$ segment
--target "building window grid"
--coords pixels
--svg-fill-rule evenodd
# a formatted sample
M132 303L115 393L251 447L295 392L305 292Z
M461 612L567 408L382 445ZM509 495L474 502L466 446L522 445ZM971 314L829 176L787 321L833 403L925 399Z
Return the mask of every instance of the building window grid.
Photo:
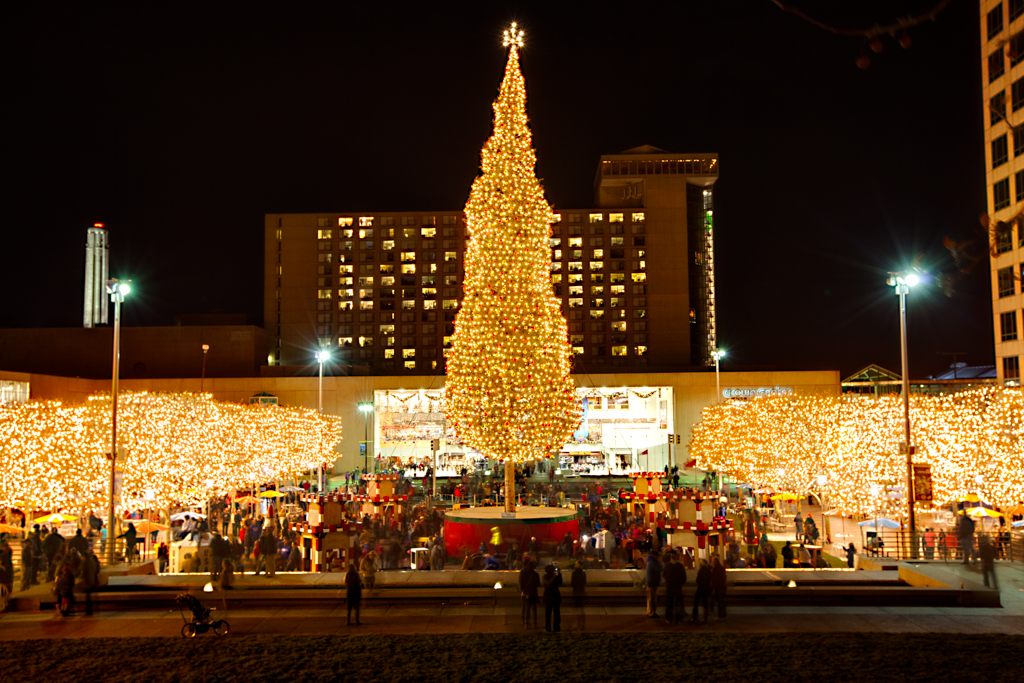
M1010 311L1000 314L1000 325L1001 341L1005 342L1018 340L1017 315L1016 311Z
M1001 2L987 14L987 29L988 39L991 40L999 34L1003 29L1003 7Z

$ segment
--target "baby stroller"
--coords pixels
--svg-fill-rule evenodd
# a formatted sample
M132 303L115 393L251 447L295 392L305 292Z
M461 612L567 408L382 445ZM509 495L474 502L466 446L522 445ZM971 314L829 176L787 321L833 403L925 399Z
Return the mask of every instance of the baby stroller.
M183 637L194 638L197 634L206 632L211 629L219 636L226 636L229 632L229 623L225 620L210 620L211 610L203 607L199 600L191 594L184 593L177 596L175 600L179 604L184 622L181 632ZM188 621L185 616L184 611L187 607L192 613L192 620Z

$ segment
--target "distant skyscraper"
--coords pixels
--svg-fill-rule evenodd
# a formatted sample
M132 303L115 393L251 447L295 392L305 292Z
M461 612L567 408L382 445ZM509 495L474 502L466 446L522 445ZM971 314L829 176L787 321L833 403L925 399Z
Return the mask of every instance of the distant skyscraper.
M105 283L108 277L108 234L101 223L97 223L87 231L85 271L83 326L89 328L108 322L108 306L106 300L106 292Z

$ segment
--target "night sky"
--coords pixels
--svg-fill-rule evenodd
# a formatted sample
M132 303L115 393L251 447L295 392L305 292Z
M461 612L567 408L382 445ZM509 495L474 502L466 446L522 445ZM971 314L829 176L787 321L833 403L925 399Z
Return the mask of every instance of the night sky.
M112 276L134 279L135 291L124 309L125 325L169 325L176 313L242 312L262 324L263 213L461 209L491 126L491 105L503 72L502 29L514 19L527 31L522 60L539 174L554 208L590 207L597 157L647 143L674 152L718 152L722 171L715 192L720 346L730 351L724 367L829 368L848 374L874 362L899 372L898 303L884 275L923 254L923 265L936 274L954 268L942 238L975 238L985 196L978 9L974 1L956 0L934 21L912 28L909 51L887 37L868 71L856 68L860 40L832 35L764 0L644 4L544 3L324 3L322 8L186 5L99 7L92 3L34 3L18 17L7 13L13 60L9 65L7 145L14 182L6 193L14 211L2 241L7 294L0 301L0 327L81 326L85 229L101 221L111 230ZM911 375L940 373L951 361L939 352L963 351L968 364L994 363L987 260L956 282L952 298L935 281L913 291L909 305ZM858 29L928 8L935 0L819 3L795 0L801 8L830 23Z

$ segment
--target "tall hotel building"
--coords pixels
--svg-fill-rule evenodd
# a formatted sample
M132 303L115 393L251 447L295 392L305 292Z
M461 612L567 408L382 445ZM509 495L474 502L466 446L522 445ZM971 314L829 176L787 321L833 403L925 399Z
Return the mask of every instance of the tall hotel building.
M719 174L716 154L675 154L647 146L601 157L594 184L596 207L558 209L550 240L552 289L561 299L575 353L575 372L622 372L629 368L678 370L713 365L711 352L716 346L713 186ZM270 365L310 366L319 347L330 347L337 362L350 367L351 374L443 374L455 316L462 297L464 255L469 237L461 210L403 212L363 211L299 214L268 214L265 218L265 326L270 342Z
M993 306L996 366L999 379L1007 384L1019 385L1024 344L1021 340L1024 322L1024 294L1021 289L1024 272L1024 139L1024 0L981 0L981 11L983 98L986 152L986 176L988 212L994 222L1004 222L991 237L990 262Z

